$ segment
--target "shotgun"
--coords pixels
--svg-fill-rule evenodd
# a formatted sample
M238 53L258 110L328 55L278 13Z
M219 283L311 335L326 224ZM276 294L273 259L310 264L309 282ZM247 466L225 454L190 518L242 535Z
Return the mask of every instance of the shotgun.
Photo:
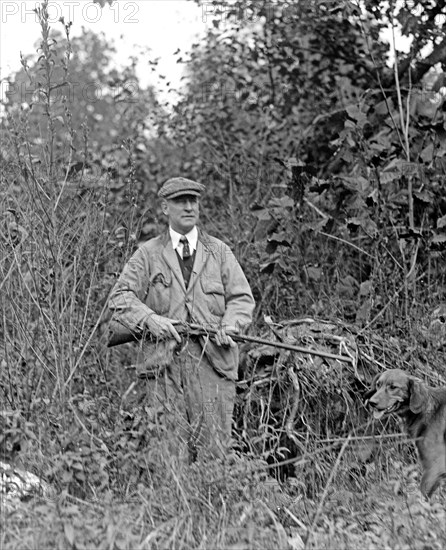
M271 346L277 348L338 360L344 362L354 363L353 357L345 355L339 355L315 349L297 346L283 342L273 341L257 337L228 332L227 334L235 341L244 343L248 342L253 343ZM108 343L108 348L126 343L140 340L144 338L151 338L150 333L141 334L131 332L117 321L110 321L110 335ZM217 329L208 328L198 324L190 323L180 323L176 328L179 333L196 336L211 336L217 333Z

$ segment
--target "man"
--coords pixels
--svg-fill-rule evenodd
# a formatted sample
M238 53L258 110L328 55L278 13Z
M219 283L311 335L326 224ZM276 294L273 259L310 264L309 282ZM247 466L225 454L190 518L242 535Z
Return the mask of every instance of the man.
M152 339L143 341L142 346L146 361L167 367L157 370L157 375L151 386L151 405L162 405L170 422L179 432L180 439L187 444L193 458L199 448L205 447L215 454L221 454L229 446L238 366L238 347L229 334L238 332L251 322L254 302L248 282L237 260L227 245L198 228L199 199L205 188L203 184L181 177L167 180L158 193L162 200L161 207L169 222L169 228L167 232L143 244L128 262L112 292L109 304L114 318L132 332L141 333L148 330ZM178 329L180 323L193 323L217 330L211 337L180 336Z

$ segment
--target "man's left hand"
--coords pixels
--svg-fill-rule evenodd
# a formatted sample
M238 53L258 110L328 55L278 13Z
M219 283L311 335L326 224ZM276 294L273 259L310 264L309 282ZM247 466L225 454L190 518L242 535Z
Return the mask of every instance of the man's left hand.
M231 337L228 333L238 334L239 330L237 327L232 327L226 326L224 327L220 327L217 331L214 337L215 342L218 346L227 347L236 347L237 344Z

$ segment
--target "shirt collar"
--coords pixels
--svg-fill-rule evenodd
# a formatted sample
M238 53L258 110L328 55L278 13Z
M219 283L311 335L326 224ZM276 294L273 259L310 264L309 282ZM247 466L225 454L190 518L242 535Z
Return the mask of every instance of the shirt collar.
M197 247L198 235L198 231L195 225L192 230L184 235L188 240L190 249L194 251ZM172 243L173 249L177 249L180 244L180 239L183 235L177 232L170 227L169 226L169 231Z

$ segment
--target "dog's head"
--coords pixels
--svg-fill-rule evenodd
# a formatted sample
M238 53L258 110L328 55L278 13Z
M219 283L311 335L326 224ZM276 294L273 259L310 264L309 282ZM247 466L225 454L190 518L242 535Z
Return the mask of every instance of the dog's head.
M426 404L428 397L426 388L422 382L416 378L409 375L400 369L393 369L376 376L369 391L365 394L366 404L370 405L374 410L374 418L379 419L385 414L396 413L410 410L412 412L416 414L421 412Z

